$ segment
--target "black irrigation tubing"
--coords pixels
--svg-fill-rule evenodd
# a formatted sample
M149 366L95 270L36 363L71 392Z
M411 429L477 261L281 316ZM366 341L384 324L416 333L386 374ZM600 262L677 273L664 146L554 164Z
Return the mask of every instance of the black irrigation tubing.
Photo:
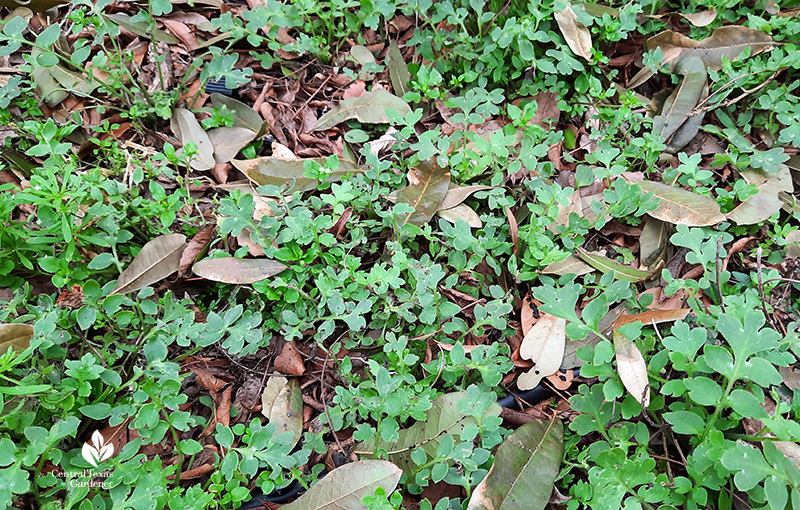
M271 502L274 503L285 503L292 499L299 497L305 490L298 480L294 480L288 486L265 495L258 488L253 491L253 497L239 508L241 510L253 510L264 507L263 503ZM533 389L516 393L509 391L508 395L502 398L498 399L497 403L501 406L512 409L519 409L517 398L529 404L534 405L546 399L554 394L553 390L542 381ZM580 368L574 368L574 377L580 376ZM327 474L327 470L323 470L320 475L320 479Z

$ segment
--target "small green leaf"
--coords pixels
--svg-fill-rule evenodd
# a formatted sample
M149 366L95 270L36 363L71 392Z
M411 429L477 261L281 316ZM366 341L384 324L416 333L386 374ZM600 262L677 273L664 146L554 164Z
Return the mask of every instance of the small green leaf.
M695 435L702 433L705 427L705 423L703 419L696 414L689 411L678 411L674 412L669 412L662 414L665 420L672 425L673 431L680 434Z

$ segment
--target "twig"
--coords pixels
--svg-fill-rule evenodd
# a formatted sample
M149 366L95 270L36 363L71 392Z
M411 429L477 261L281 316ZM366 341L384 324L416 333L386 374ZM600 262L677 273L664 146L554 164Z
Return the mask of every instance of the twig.
M323 363L322 373L320 378L321 384L321 390L320 394L325 414L333 436L341 452L344 453L345 452L344 448L341 443L336 432L333 428L333 425L328 412L326 400L325 396L324 381L324 377L327 365L328 360L329 352L326 352L326 358Z
M757 266L758 288L759 295L761 300L761 304L764 315L766 319L769 319L769 315L766 308L766 301L764 293L764 289L762 271L762 248L760 245L757 249Z
M723 299L721 283L721 259L720 255L723 241L721 236L717 238L716 256L715 263L716 277L716 281L717 293L722 312L726 314L726 307Z
M775 72L766 80L757 86L747 90L735 98L727 100L715 105L708 105L700 107L699 106L709 100L714 94L700 103L690 112L688 116L693 117L700 114L715 108L725 108L734 104L751 94L758 91L766 86L778 76L785 68L782 68ZM715 94L736 80L750 75L759 74L754 72L736 78L718 90Z

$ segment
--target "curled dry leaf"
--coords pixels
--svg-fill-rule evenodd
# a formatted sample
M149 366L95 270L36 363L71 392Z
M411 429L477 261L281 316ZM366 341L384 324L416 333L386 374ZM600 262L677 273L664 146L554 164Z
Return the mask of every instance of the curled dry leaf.
M530 293L528 293L523 300L520 311L520 319L523 338L537 322L541 316L537 306L541 304L538 300L534 301Z
M588 61L592 61L592 44L591 35L589 29L581 23L577 21L577 18L571 6L568 5L563 11L552 13L558 24L562 34L573 53L584 58Z
M538 385L542 378L554 374L560 367L563 359L566 336L566 320L550 314L542 313L540 318L525 336L520 348L520 358L529 359L535 363L534 367L528 372L519 376L517 380L517 386L522 390L532 389Z
M302 356L292 341L285 343L281 353L275 360L275 370L289 375L300 376L305 373L305 368Z
M617 369L624 386L637 401L645 408L649 406L650 400L650 390L646 364L644 359L641 353L632 340L620 332L616 328L613 333L613 341L616 355L617 365Z
M4 355L10 348L16 351L22 351L26 349L30 346L30 342L34 334L34 329L32 325L17 323L12 323L8 324L0 324L0 355Z
M179 263L179 277L183 278L189 274L191 266L204 251L207 246L216 235L216 225L209 225L197 233L189 242L182 254Z
M397 142L393 134L399 132L393 127L389 127L384 135L377 139L368 143L370 151L373 155L378 156Z
M136 291L166 278L178 270L182 254L187 246L186 237L182 234L166 234L157 237L146 243L128 267L120 274L115 287L111 294L124 294Z
M298 159L294 152L286 146L280 143L276 142L272 142L271 148L273 157L275 157L283 159L294 160Z
M660 309L656 309L629 315L621 315L617 318L612 327L615 329L626 324L639 321L645 325L658 324L668 322L672 322L684 319L691 310L689 309L672 309L668 310Z
M393 109L403 117L412 110L405 101L383 89L368 92L358 97L345 99L318 120L315 130L327 129L347 120L355 119L362 123L375 124L382 124L390 122L386 114L386 109Z
M711 7L711 9L690 14L686 14L680 13L678 15L686 20L693 25L697 27L704 27L712 23L716 19L717 13L715 9Z
M262 258L258 259L243 259L232 257L221 257L223 258L205 259L194 264L193 272L197 275L212 281L235 284L249 284L257 282L278 274L288 267L274 260Z

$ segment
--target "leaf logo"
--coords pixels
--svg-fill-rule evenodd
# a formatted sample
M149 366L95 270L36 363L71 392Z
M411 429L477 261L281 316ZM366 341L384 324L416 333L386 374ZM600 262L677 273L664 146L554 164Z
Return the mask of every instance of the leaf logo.
M99 431L95 431L92 436L90 441L84 444L82 448L82 455L85 460L95 467L100 463L109 458L114 454L114 449L112 444L104 444L105 440Z

